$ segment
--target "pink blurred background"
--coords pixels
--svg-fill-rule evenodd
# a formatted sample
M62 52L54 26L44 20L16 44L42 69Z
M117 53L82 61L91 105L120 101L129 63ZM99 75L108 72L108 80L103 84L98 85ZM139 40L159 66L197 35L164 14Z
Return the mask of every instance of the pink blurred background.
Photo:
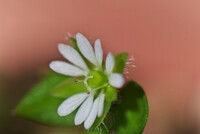
M9 79L16 79L20 77L23 71L36 72L43 67L47 66L50 61L61 57L57 50L57 43L62 42L67 43L66 38L70 32L73 35L79 31L88 37L93 44L95 38L100 38L105 52L112 51L114 54L120 52L125 51L136 58L135 62L136 68L132 68L130 71L129 79L135 80L142 85L148 97L150 109L149 119L145 129L144 134L177 134L189 131L188 134L195 134L199 132L198 127L200 124L200 67L200 36L200 0L166 0L168 1L152 0L96 0L34 0L30 1L24 0L0 0L0 71L3 76ZM17 92L21 89L10 89L11 92Z

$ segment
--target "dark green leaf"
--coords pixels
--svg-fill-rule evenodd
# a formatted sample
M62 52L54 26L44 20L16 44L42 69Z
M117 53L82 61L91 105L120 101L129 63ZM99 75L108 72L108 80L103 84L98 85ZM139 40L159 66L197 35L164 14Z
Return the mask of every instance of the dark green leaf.
M115 66L113 70L113 72L117 73L121 73L122 74L126 65L126 63L128 55L127 53L120 53L116 55L115 56Z
M63 117L58 116L57 111L58 106L65 100L62 98L53 97L53 96L49 94L52 89L53 88L67 79L70 77L64 76L56 73L52 73L46 77L29 92L16 108L16 114L21 116L27 119L40 123L48 125L57 126L70 126L74 125L74 120L75 112L67 116Z
M120 104L116 104L112 106L113 117L114 122L113 124L114 126L113 127L117 134L141 134L143 131L147 121L148 117L148 104L146 96L142 88L135 82L131 81L124 87L120 93L121 101L121 103Z

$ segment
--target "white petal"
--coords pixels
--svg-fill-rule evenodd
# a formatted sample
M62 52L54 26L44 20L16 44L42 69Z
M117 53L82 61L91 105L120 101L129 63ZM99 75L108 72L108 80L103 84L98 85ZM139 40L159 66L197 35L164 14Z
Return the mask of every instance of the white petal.
M118 88L122 87L124 83L124 79L122 75L118 73L114 73L110 75L112 76L109 77L109 83L114 87Z
M108 53L106 60L106 70L109 75L113 70L115 63L114 57L113 57L112 53Z
M80 55L75 49L68 45L60 44L59 43L58 48L59 52L69 61L75 65L87 71L89 70L86 64L83 59Z
M50 68L56 72L64 75L75 76L82 76L86 74L88 72L85 72L79 68L75 66L65 62L61 61L52 61L49 66L50 66Z
M76 94L68 98L64 101L63 101L59 107L58 108L57 112L59 116L64 116L68 115L74 111L88 96L86 93L78 93L80 94Z
M98 111L98 117L101 117L103 113L104 107L104 102L105 94L101 94L99 98L100 98L99 102Z
M100 67L102 64L103 56L103 52L101 44L100 39L97 39L95 42L95 53L97 61Z
M85 58L89 61L95 65L97 65L96 57L95 56L94 51L90 43L85 36L84 37L81 33L77 33L76 36L77 44L79 49Z
M97 97L94 102L91 110L89 114L89 115L84 123L84 125L85 129L89 129L91 127L95 120L97 115L99 102L99 97Z
M91 110L93 103L93 94L89 95L89 96L81 106L78 111L75 117L75 125L79 125L83 123L83 121L85 121L89 114Z

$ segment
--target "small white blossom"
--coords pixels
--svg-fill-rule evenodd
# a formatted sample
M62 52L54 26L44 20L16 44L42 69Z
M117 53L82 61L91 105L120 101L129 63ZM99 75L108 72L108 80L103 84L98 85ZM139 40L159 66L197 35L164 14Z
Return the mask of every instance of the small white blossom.
M102 116L104 108L104 104L105 94L102 92L99 93L96 98L94 98L96 91L97 90L102 88L98 87L94 89L92 89L88 83L88 79L93 79L93 76L88 76L88 75L91 71L98 70L102 70L103 54L103 52L101 44L100 39L95 40L95 46L94 44L95 52L93 49L90 43L85 36L84 37L81 33L77 33L76 36L77 45L81 53L85 58L86 59L96 67L92 69L88 67L84 60L77 50L76 50L72 47L68 45L63 44L59 44L58 47L59 52L63 55L63 57L67 59L70 63L65 62L61 61L52 61L49 66L53 70L58 73L65 75L77 77L78 76L84 76L85 78L84 82L89 92L90 93L79 93L72 96L68 98L60 104L57 111L60 116L67 116L80 106L80 107L75 117L75 125L79 125L83 123L84 121L84 125L85 129L89 129L93 124L96 118ZM106 59L105 68L106 69L104 72L108 78L108 79L107 83L102 86L106 86L110 85L116 88L121 88L124 83L124 79L122 75L118 73L112 73L115 65L115 61L113 55L109 52Z

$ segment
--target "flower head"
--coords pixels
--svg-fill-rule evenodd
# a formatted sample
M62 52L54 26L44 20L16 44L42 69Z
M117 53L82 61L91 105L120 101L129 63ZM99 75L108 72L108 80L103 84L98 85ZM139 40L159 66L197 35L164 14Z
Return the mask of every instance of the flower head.
M95 119L102 116L104 108L105 93L106 87L110 87L121 88L124 83L124 79L122 75L118 73L112 73L115 65L115 61L114 56L110 53L108 53L104 67L103 56L103 52L100 40L98 39L95 41L94 50L87 38L80 33L77 33L76 36L77 46L80 52L80 53L75 49L69 45L61 44L58 45L58 50L70 63L65 62L61 61L52 61L50 64L50 68L56 72L61 74L75 77L84 76L84 83L86 86L88 91L86 92L76 94L68 98L60 104L57 111L60 116L66 116L73 112L73 111L79 107L75 117L75 125L78 125L84 123L85 129L89 129L92 125L94 123ZM89 66L90 63L93 66Z

